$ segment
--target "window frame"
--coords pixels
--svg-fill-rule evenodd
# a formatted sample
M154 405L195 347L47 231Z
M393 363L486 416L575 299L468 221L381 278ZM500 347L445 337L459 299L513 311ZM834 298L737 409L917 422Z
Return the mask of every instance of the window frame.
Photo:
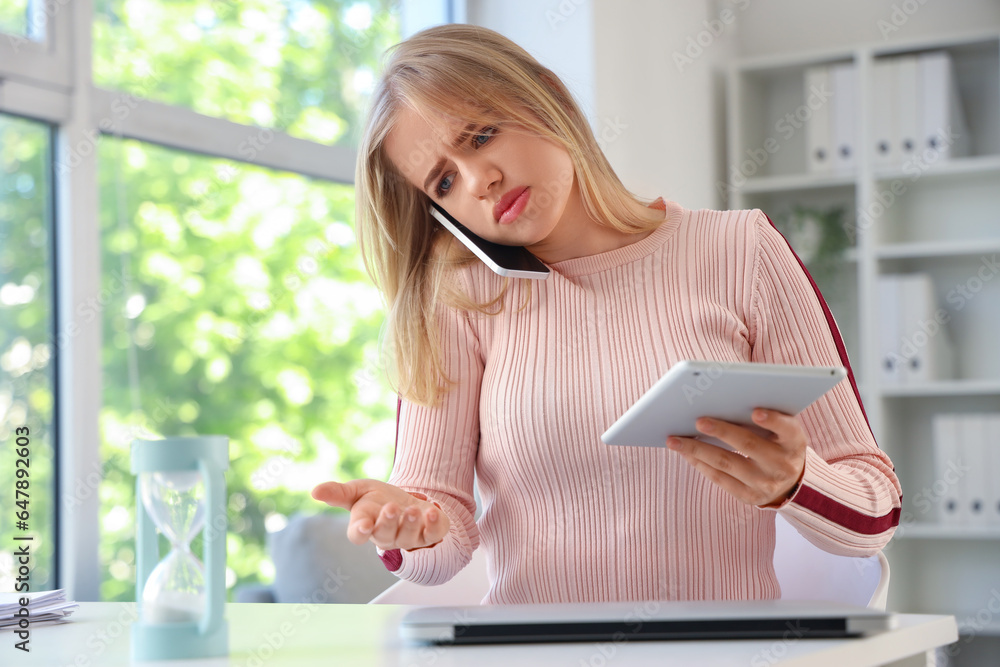
M30 0L29 7L31 14L29 21L29 32L33 23L42 23L45 35L40 42L25 36L0 33L0 81L20 81L37 86L44 86L63 93L68 93L72 86L72 80L70 52L72 43L69 37L74 30L71 19L77 0Z
M66 589L70 600L100 601L99 520L99 491L90 481L101 477L99 414L103 404L101 355L103 338L100 317L86 324L77 320L77 306L100 296L102 275L97 172L97 138L103 135L127 138L339 183L353 183L356 151L294 137L280 131L246 125L93 85L93 0L35 0L35 16L44 16L46 36L41 42L0 32L0 112L48 122L55 127L52 146L55 307L53 325L55 479L58 502L54 503L56 540L55 587ZM422 0L401 5L403 36L445 21L464 22L467 0ZM241 151L239 147L266 140L267 150ZM119 120L114 112L122 104L129 105L129 113Z

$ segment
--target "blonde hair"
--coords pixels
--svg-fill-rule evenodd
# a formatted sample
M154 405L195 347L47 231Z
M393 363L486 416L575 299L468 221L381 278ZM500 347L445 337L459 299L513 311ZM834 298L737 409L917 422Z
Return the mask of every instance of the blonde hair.
M389 382L405 399L431 407L456 383L445 372L436 316L440 304L487 314L500 313L511 281L505 278L499 295L481 304L459 290L452 272L475 260L474 255L439 226L428 213L428 196L408 182L388 158L383 146L400 109L408 108L425 117L434 112L476 123L511 121L564 147L569 152L587 214L625 233L639 233L657 227L663 215L637 213L635 205L648 206L623 186L600 148L585 116L561 80L516 44L493 30L464 24L448 24L428 28L389 48L382 73L372 96L360 144L356 172L356 224L359 247L367 271L384 295L387 309L382 352L389 362Z

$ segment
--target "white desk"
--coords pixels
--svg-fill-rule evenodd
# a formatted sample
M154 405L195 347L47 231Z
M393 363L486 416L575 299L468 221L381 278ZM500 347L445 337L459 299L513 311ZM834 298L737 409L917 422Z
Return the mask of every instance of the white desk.
M855 667L888 663L956 641L958 637L954 616L900 614L897 630L869 638L844 640L692 641L663 642L538 644L443 647L402 645L397 634L397 622L408 606L382 605L228 604L226 614L229 622L231 654L228 658L148 663L142 665L176 665L185 667L342 666L368 665L414 667L473 665L477 667L546 665L626 665L772 666ZM0 631L0 666L79 667L129 665L130 624L136 616L134 603L81 603L67 624L32 628L30 655L14 649L15 634Z

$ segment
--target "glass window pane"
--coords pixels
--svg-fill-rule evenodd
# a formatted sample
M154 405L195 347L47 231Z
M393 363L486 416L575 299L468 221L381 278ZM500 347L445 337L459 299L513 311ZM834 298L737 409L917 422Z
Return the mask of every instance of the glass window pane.
M110 297L103 311L103 370L101 527L102 599L134 600L134 479L129 471L129 445L134 438L219 433L230 437L228 579L230 586L269 582L274 571L266 554L266 531L279 529L296 512L316 513L325 508L309 497L309 489L320 481L361 477L387 478L392 464L396 398L381 380L376 348L383 315L381 298L364 270L353 234L354 187L104 136L99 149L103 287Z
M54 588L55 491L54 486L54 417L53 302L51 216L51 133L48 125L0 114L0 508L0 591L15 591L15 584L29 583L29 592ZM27 582L20 580L13 554L22 545L28 546L31 570Z
M97 86L123 90L137 96L190 108L200 113L247 124L284 130L292 135L328 144L356 146L359 125L384 48L400 40L396 0L107 0L96 0L94 30L94 79Z
M0 32L15 35L27 36L28 30L28 0L4 0L4 2L0 2Z

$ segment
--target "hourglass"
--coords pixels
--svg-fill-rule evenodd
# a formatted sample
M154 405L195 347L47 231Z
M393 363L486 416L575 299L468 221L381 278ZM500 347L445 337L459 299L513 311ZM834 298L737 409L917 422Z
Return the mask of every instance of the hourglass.
M132 441L132 471L136 476L137 601L139 606L139 621L132 626L132 657L137 660L156 660L222 656L228 654L228 627L223 617L225 590L226 509L224 472L228 467L228 438L219 435ZM202 546L203 564L192 551L191 544L200 531L203 535ZM167 555L160 561L158 532L166 537L170 546Z

